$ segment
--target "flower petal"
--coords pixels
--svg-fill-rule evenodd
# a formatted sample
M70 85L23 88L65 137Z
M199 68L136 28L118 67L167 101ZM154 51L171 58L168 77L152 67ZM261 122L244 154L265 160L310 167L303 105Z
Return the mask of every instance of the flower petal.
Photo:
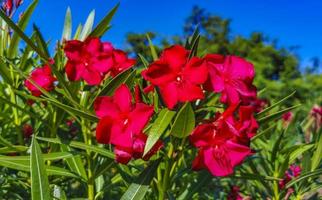
M76 81L80 80L80 79L82 76L84 69L85 71L85 66L81 63L79 63L71 61L67 61L65 69L65 71L69 80L72 81Z
M214 148L209 148L204 151L204 156L205 158L204 163L205 161L205 166L208 168L212 175L217 176L225 176L229 175L233 173L233 168L229 159L226 155L225 151L221 148L220 147L216 149Z
M149 106L145 104L141 103L136 103L135 106L134 110L130 113L130 127L134 134L137 134L141 132L150 119L154 111L153 106Z
M94 108L96 115L100 118L104 118L102 117L108 116L112 118L117 118L120 112L117 105L113 102L113 98L111 97L104 96L100 97L97 97L94 102Z
M109 117L102 117L104 118L100 119L97 125L96 130L96 138L97 142L105 144L110 144L111 142L111 132L113 123L113 119Z
M131 149L117 146L114 147L114 152L116 156L116 158L115 156L116 162L123 164L126 164L131 160L132 156L132 151Z
M160 87L160 91L162 98L162 99L166 105L169 109L173 109L174 107L177 103L179 99L178 98L178 93L177 86L174 81L164 86Z
M177 75L173 73L166 63L160 62L161 61L157 61L153 63L152 63L146 70L142 71L142 75L146 80L151 82L153 85L157 85L160 86L166 84L171 81L175 80L176 76Z
M113 97L114 103L118 105L119 109L123 112L130 112L131 107L132 103L132 98L131 93L127 86L124 84L123 84L117 88L115 92Z
M160 60L164 61L168 64L171 69L175 71L179 71L187 61L188 59L189 51L187 50L183 47L179 45L175 45L165 49L162 54L160 58Z
M183 72L184 79L194 84L204 84L207 79L208 75L208 71L207 66L205 61L199 58L195 57L192 57L188 62Z
M99 85L101 83L102 79L102 77L99 72L91 70L85 68L82 74L82 78L85 80L88 85Z

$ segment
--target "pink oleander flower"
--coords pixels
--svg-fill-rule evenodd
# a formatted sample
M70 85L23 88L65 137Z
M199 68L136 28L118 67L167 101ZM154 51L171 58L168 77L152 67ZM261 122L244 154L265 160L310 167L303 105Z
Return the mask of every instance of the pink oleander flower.
M143 151L137 149L145 146L146 136L142 133L143 129L148 122L154 111L153 107L142 103L132 103L132 97L129 89L123 83L115 92L114 96L109 96L99 97L95 100L94 107L96 114L100 119L96 129L96 138L99 143L110 144L116 145L115 146L116 161L125 164L132 158L142 157ZM161 140L151 150L152 154L156 152L162 145ZM144 160L150 157L143 157ZM139 153L141 156L137 156Z
M220 101L224 103L235 104L240 102L243 104L248 104L251 100L256 98L257 93L256 88L252 83L254 78L255 74L254 68L252 64L241 58L236 56L224 56L216 54L208 54L205 58L209 72L209 77L206 86L207 90L212 90L217 93L221 93Z
M251 106L240 106L239 111L239 119L234 121L235 127L238 132L239 137L237 137L238 142L243 144L245 145L249 145L250 141L251 138L256 135L257 130L259 127L259 126L254 116L254 108Z
M235 105L229 107L223 114L217 113L214 119L197 126L190 136L190 140L193 145L199 149L197 157L193 160L192 168L195 170L204 169L208 169L213 176L226 176L232 174L234 171L234 167L240 164L247 156L252 155L252 151L249 146L249 141L244 141L248 139L243 135L252 135L253 128L246 127L246 124L251 127L252 118L249 122L238 122L237 124L233 118L234 112L237 106ZM245 119L241 115L240 120ZM240 142L240 138L244 138L242 142Z
M292 112L290 111L288 112L287 112L282 115L282 119L283 119L285 123L290 123L292 120L294 116Z
M150 64L149 68L143 71L142 75L146 80L151 82L153 86L157 86L160 90L161 95L163 100L168 108L172 110L178 102L183 102L194 101L198 99L204 99L204 94L201 85L206 81L208 74L207 68L205 62L201 59L197 57L193 57L189 60L189 51L183 47L178 45L175 45L165 49L161 54L160 59Z
M35 82L38 86L42 87L44 90L49 91L53 90L54 88L54 83L56 80L56 78L52 76L51 68L47 65L43 65L45 66L34 69L29 77L29 79L30 79ZM31 93L35 96L40 96L42 93L37 87L28 80L27 81L26 79L24 84Z
M127 70L128 69L135 65L136 61L135 59L131 59L127 57L127 55L124 51L117 49L113 49L112 54L113 64L111 70L111 75L114 77L118 75L120 73Z
M70 81L77 81L83 79L90 85L96 85L100 84L105 74L111 69L113 64L112 53L113 51L110 43L102 43L99 38L88 38L84 41L74 40L66 41L64 49L66 55L68 59L66 66L66 73Z
M88 38L84 41L74 40L67 41L64 48L65 53L68 59L66 66L66 73L70 81L77 81L81 79L85 80L89 85L99 85L103 79L106 74L110 72L113 77L133 66L135 63L135 59L129 59L126 54L126 53L118 49L114 49L111 43L107 42L101 42L99 38Z

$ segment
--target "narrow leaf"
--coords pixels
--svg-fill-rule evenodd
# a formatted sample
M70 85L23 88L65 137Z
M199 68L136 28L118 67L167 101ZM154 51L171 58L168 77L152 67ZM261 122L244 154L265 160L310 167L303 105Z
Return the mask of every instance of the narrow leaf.
M89 15L86 21L84 27L83 25L83 29L80 35L80 40L85 40L87 37L91 32L93 27L95 15L95 11L93 10Z
M68 7L66 12L64 26L62 36L62 40L69 40L71 39L72 29L72 19L70 7Z
M169 125L171 121L175 114L175 112L173 111L171 111L165 108L166 109L161 110L157 118L152 125L151 129L150 129L148 137L146 143L144 151L144 155L146 155L151 149L158 140Z
M42 155L40 147L35 137L32 138L31 151L30 167L31 175L31 187L32 199L35 200L47 200L51 198L50 196L50 192L49 183L47 175L44 161Z
M176 137L180 138L184 138L188 136L194 128L195 126L195 116L192 108L190 103L186 103L180 110L177 115L174 122L173 126L172 126L170 134Z
M91 37L100 37L108 30L110 26L110 22L112 18L117 10L119 6L119 2L116 6L111 9L108 14L104 17L102 21L99 22L99 23L90 34Z
M135 182L131 184L127 190L121 198L121 200L142 200L144 197L149 188L149 186L155 174L157 168L160 162L160 160L156 160L141 173L138 178Z

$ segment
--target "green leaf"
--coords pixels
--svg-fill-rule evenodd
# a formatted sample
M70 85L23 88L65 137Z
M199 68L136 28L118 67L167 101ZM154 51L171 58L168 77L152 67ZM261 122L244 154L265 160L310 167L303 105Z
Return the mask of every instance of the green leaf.
M260 112L255 115L260 116L266 113L271 110L275 107L281 105L287 100L293 96L296 92L295 90L294 92L293 92L289 95L285 97L277 102L266 108Z
M270 121L272 121L279 118L280 117L285 113L294 109L302 105L300 104L298 105L296 105L282 110L271 114L258 119L258 122L261 123L266 123Z
M80 40L85 40L87 37L91 32L93 27L95 15L95 11L93 10L89 15L84 26L83 25L83 29L80 35Z
M12 147L4 147L0 148L0 154L6 154L10 153L23 152L27 151L29 148L29 147L17 145L13 145Z
M72 172L74 172L84 179L85 180L87 180L87 176L85 168L82 162L81 156L79 155L77 155L66 159L67 164L69 168ZM71 150L72 149L68 146L64 144L61 144L60 146L62 151L65 152L70 152Z
M31 151L30 167L31 177L31 189L32 199L35 200L47 200L51 198L50 196L50 192L49 183L47 175L44 161L42 155L40 147L35 137L32 138Z
M0 166L6 167L8 168L17 170L22 171L30 172L30 161L28 160L22 160L2 159L0 163ZM52 166L45 166L46 171L48 176L63 176L67 177L80 178L80 177L63 168Z
M54 105L68 112L74 116L79 116L83 118L85 118L91 121L96 122L98 121L98 118L96 116L86 112L72 107L65 104L63 104L51 98L43 97L43 99L45 99Z
M14 30L16 34L22 38L27 44L28 45L43 59L47 61L50 59L44 54L43 53L33 42L14 22L1 10L0 11L0 17L7 23L10 28Z
M315 170L319 165L321 161L322 157L322 135L321 133L318 141L317 139L317 143L314 145L316 145L316 149L313 154L311 164L312 162L311 167L311 171Z
M30 5L23 14L21 18L18 23L18 26L16 27L19 27L21 31L24 31L26 28L32 14L34 10L38 3L38 0L34 0L32 4L30 4ZM19 43L20 39L19 37L19 33L15 32L12 37L10 43L10 45L8 51L8 56L11 58L15 57L17 55L18 51ZM2 14L4 12L1 12L1 16Z
M121 198L121 200L142 200L144 197L149 188L149 186L154 176L158 166L161 160L160 159L155 161L149 166L141 173L136 181L130 185L126 192L125 192Z
M142 155L146 155L151 149L158 140L169 125L171 121L175 114L176 113L165 108L161 110L157 118L152 125L151 129L150 129L149 133L144 150L144 154Z
M302 145L300 146L290 153L289 165L290 164L292 164L294 160L304 153L305 152L309 150L314 147L314 144L305 144L307 145ZM320 155L321 157L321 154Z
M152 42L148 34L146 34L146 36L148 40L149 46L153 60L156 61L158 58L157 51L156 53L155 47Z
M94 37L100 37L108 30L110 26L110 22L112 18L117 10L119 6L119 2L116 6L111 9L108 14L104 17L102 21L99 22L99 23L90 34L89 36Z
M170 134L176 137L180 138L184 138L188 136L194 128L195 126L195 117L194 112L190 103L186 103L180 110L177 115L174 122L173 126L172 126Z
M105 85L103 87L101 91L97 93L98 94L94 97L89 105L91 106L95 100L98 96L109 96L113 95L115 90L122 84L124 83L128 85L130 87L136 74L135 70L132 71L132 69L129 69L119 74L115 77L109 82Z
M147 60L145 59L143 55L139 54L137 55L140 57L141 61L146 69L147 67L148 69L149 64Z
M44 154L42 155L44 160L59 160L73 157L74 155L72 153L64 152L56 152L52 153ZM26 161L30 162L30 156L0 156L0 161Z
M281 142L286 131L285 129L278 137L278 138L275 142L272 150L271 157L271 162L275 162L276 156L277 158L278 151L280 147Z
M241 173L243 174L238 174L231 176L226 177L229 178L234 178L248 180L259 180L263 179L261 180L272 181L279 181L283 179L268 176L264 176L256 174Z
M46 166L46 171L49 176L53 175L54 176L59 176L57 177L61 176L66 177L81 178L80 177L70 172L70 171L63 168L58 167L54 166Z
M101 155L109 158L114 159L114 154L108 150L97 146L92 145L88 145L84 143L75 141L73 141L65 143L59 139L55 138L46 138L37 136L36 138L39 140L40 140L53 143L60 144L65 144L75 148L91 151L97 153Z
M6 83L7 81L7 83L12 85L12 80L10 74L9 68L7 66L9 65L6 65L1 59L0 61L0 75L3 79L3 81L4 79Z
M201 191L204 186L212 179L212 177L209 173L204 171L205 172L201 172L198 174L197 181L191 184L184 192L180 194L177 199L180 200L192 199L192 196L199 191Z
M37 46L42 50L43 54L44 54L48 57L50 57L49 50L48 52L47 44L42 35L40 32L39 28L34 24L33 26L34 32L34 37L36 41Z
M275 124L258 133L253 137L252 136L251 140L254 141L259 138L260 138L264 135L268 133L274 129L276 125Z
M309 178L318 177L322 175L322 169L318 169L316 170L315 170L311 172L304 173L294 179L293 179L289 182L286 184L286 188L288 188L301 181Z
M62 40L69 40L71 39L72 29L72 19L70 7L68 7L66 13L65 18L63 31L62 36Z

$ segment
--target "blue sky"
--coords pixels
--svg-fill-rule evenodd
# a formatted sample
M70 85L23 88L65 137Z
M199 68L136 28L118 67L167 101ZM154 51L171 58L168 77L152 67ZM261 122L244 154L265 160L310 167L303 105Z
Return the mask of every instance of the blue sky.
M125 47L125 34L129 32L135 32L154 31L165 37L175 34L182 34L182 27L185 19L190 13L193 5L198 5L212 13L217 14L223 17L232 19L232 34L246 36L255 31L259 31L263 32L272 38L278 39L278 45L291 46L299 45L300 49L297 51L301 59L304 63L314 56L322 57L322 1L318 0L297 1L291 0L267 0L263 1L255 0L166 0L155 0L121 0L119 9L112 22L113 27L104 38L114 43L114 45L120 48ZM96 23L115 5L120 1L115 0L39 0L39 4L32 19L40 28L46 38L54 41L60 38L66 9L70 5L72 12L74 29L80 23L84 23L91 10L95 9L96 13ZM25 0L23 4L28 4L31 0Z

